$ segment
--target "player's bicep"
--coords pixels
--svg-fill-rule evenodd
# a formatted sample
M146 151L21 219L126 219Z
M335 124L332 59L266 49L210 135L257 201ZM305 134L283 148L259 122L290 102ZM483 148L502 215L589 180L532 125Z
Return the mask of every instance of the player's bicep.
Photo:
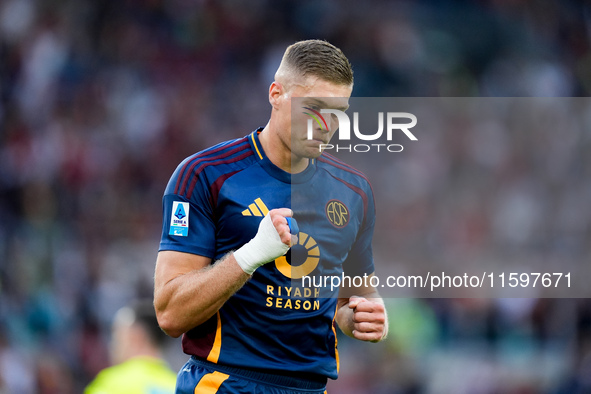
M187 253L174 251L159 251L156 263L154 285L154 304L157 315L167 309L178 291L183 285L183 278L186 278L189 273L200 270L211 264L211 258L203 256Z
M211 264L211 258L193 254L175 251L160 251L156 262L154 292L154 306L160 327L170 336L177 337L195 325L187 322L187 312L185 308L189 298L194 293L193 284L199 273Z
M159 290L163 289L166 285L183 276L191 272L203 269L211 264L212 260L211 258L199 255L175 251L166 250L158 253L155 272L155 297L157 297Z

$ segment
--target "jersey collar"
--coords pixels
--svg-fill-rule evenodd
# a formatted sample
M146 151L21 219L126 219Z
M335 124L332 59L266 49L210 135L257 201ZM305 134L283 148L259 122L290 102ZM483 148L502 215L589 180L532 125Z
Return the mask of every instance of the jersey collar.
M291 174L281 169L271 162L266 155L259 140L259 135L263 128L262 126L248 135L248 140L254 153L260 164L267 173L273 177L283 182L292 184L295 183L304 183L311 179L316 170L316 159L311 159L307 168L303 171L297 174Z

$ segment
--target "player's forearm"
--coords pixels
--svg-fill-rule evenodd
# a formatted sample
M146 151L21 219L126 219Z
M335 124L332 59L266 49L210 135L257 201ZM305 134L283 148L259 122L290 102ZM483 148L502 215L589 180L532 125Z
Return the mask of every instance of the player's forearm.
M218 311L227 300L243 286L250 276L244 272L236 262L232 254L228 254L213 265L199 270L191 271L176 277L155 290L155 306L161 328L170 336L177 337L206 321Z

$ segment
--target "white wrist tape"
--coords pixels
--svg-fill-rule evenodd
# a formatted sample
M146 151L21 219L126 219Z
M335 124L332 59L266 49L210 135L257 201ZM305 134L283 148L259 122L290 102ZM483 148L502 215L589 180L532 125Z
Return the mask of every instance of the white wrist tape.
M259 267L283 255L289 250L290 246L283 243L276 229L271 220L269 212L260 222L257 233L253 239L238 249L233 254L235 259L245 273L250 275Z

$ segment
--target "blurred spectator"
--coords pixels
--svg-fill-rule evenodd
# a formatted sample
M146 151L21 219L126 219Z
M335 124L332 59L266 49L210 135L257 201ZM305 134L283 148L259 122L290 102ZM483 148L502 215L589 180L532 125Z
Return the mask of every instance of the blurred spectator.
M109 365L107 353L111 317L135 298L151 297L153 270L160 232L162 189L180 159L215 143L247 134L269 115L264 92L279 61L276 49L303 38L324 38L343 49L355 68L354 96L580 96L575 117L559 105L513 129L528 132L512 133L481 107L477 121L441 126L393 164L367 174L388 198L388 209L379 213L376 231L388 236L376 239L376 259L399 273L427 260L480 261L502 250L500 259L510 264L557 261L564 265L589 261L591 245L591 170L590 107L584 99L591 94L591 4L575 0L393 1L149 0L4 0L0 2L0 333L0 390L20 394L80 392L99 371ZM589 300L547 300L534 298L524 301L418 300L391 306L409 321L399 323L386 354L372 349L363 361L367 374L354 369L358 351L346 338L339 342L342 370L334 392L377 393L514 392L585 392L589 385Z
M161 347L166 336L159 328L152 303L145 301L119 310L115 316L113 323L113 329L110 349L112 366L101 371L91 383L85 389L84 394L162 394L174 392L176 381L176 373L171 370L162 359Z

